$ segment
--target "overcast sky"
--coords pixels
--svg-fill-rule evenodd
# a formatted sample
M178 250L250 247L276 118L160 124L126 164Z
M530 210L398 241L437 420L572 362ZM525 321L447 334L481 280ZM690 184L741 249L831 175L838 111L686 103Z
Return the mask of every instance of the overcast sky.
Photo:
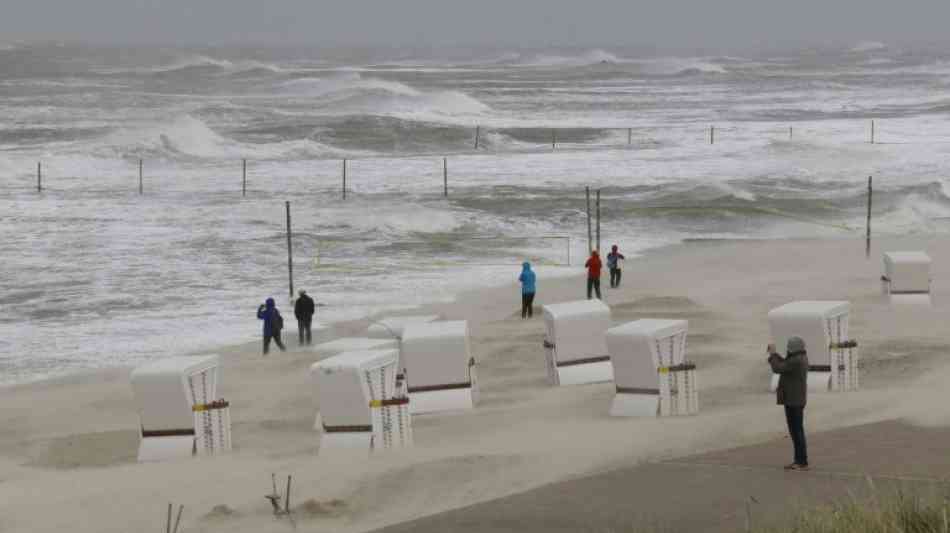
M950 41L950 2L943 0L466 0L0 0L0 40L54 40L105 43L154 43L215 44L240 42L285 44L380 44L421 45L476 44L530 47L612 45L653 45L659 48L748 48L809 44L844 44L870 40L891 43Z

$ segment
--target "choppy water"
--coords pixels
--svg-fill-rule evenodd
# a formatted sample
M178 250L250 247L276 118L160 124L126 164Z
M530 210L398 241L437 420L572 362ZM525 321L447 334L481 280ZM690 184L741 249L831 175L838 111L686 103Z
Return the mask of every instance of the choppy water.
M641 57L621 51L448 51L443 54L356 50L251 50L102 49L49 46L0 46L0 382L23 381L77 369L137 362L141 359L254 338L260 328L253 315L259 300L272 295L286 308L285 200L292 201L296 283L327 304L317 317L325 322L452 296L460 289L512 280L523 257L554 266L580 257L586 247L584 185L602 189L604 244L618 242L628 253L693 237L837 236L863 227L867 175L876 176L875 230L896 233L944 231L950 211L945 179L950 148L950 51L897 50L867 43L852 50L807 51L780 57ZM442 157L448 157L450 197L442 199ZM340 200L342 157L348 161L348 199ZM241 159L248 159L248 196L241 198ZM138 159L144 159L144 196L138 196ZM36 161L42 161L44 192L36 193ZM876 145L868 144L871 118L876 119ZM708 144L709 125L716 125L716 144ZM541 274L555 274L567 267L549 266Z

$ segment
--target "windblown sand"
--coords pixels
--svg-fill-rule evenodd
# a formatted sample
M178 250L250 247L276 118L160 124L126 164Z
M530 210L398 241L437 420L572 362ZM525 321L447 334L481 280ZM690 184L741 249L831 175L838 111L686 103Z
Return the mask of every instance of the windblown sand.
M938 236L879 240L869 261L859 240L692 242L626 261L622 290L604 289L616 324L648 316L689 319L688 357L698 364L701 410L699 416L661 419L620 419L607 416L613 384L552 388L546 384L542 349L543 319L520 320L520 296L515 285L463 295L456 303L426 308L448 319L469 319L481 387L481 403L474 411L414 417L415 448L336 462L319 456L320 433L312 429L317 406L307 369L321 355L305 348L261 357L257 343L223 348L222 395L232 403L234 452L227 456L137 465L138 423L125 368L0 389L0 531L126 532L163 529L168 502L185 505L181 531L243 533L291 530L291 520L275 518L264 495L271 492L271 474L293 475L293 523L299 531L363 531L586 474L648 461L761 442L785 433L784 417L766 389L769 375L763 350L768 340L767 310L800 299L841 299L852 301L851 332L860 345L863 390L855 393L811 395L805 425L813 431L899 418L930 426L950 423L950 410L943 387L950 376L950 276L950 245ZM880 293L881 251L925 249L933 258L934 307L891 307ZM573 279L539 280L538 305L584 298L582 273ZM335 326L332 336L360 336L366 321Z

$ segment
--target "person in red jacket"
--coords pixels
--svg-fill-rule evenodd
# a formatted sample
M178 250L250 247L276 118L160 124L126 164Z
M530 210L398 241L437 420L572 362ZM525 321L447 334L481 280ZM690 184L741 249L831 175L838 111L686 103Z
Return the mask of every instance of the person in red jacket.
M585 265L588 271L587 284L587 298L592 299L592 291L596 293L597 298L601 300L600 280L602 267L602 263L597 250L593 250Z

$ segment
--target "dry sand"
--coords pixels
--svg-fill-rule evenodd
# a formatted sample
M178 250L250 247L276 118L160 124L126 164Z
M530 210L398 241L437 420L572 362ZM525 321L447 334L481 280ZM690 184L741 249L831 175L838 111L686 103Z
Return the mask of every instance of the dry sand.
M766 389L769 373L763 351L768 339L767 310L795 299L844 299L852 301L851 332L861 345L862 391L811 396L807 422L810 432L903 417L919 424L942 425L950 421L943 385L950 376L950 334L947 330L950 304L950 244L938 237L880 239L869 261L859 240L692 242L626 261L622 290L604 289L616 324L643 317L678 317L690 319L689 356L699 367L701 413L694 417L659 419L617 419L606 416L613 389L611 384L556 388L546 386L541 343L543 319L520 320L520 297L514 285L462 296L457 303L427 307L445 318L470 320L481 385L481 405L469 412L414 417L415 448L351 461L328 461L317 454L320 436L312 427L317 407L306 369L320 354L300 349L261 358L257 343L223 349L223 396L231 401L235 451L228 456L143 465L135 464L138 422L128 382L129 369L116 369L0 390L0 531L126 532L162 528L167 502L184 503L183 531L265 532L290 530L291 522L274 518L264 495L270 492L271 473L294 475L295 526L300 531L363 531L518 492L552 482L656 460L764 442L784 433L784 418ZM934 258L934 308L891 308L880 294L881 250L924 249ZM583 297L583 278L539 280L538 305ZM342 323L331 332L336 336L358 336L367 323Z

